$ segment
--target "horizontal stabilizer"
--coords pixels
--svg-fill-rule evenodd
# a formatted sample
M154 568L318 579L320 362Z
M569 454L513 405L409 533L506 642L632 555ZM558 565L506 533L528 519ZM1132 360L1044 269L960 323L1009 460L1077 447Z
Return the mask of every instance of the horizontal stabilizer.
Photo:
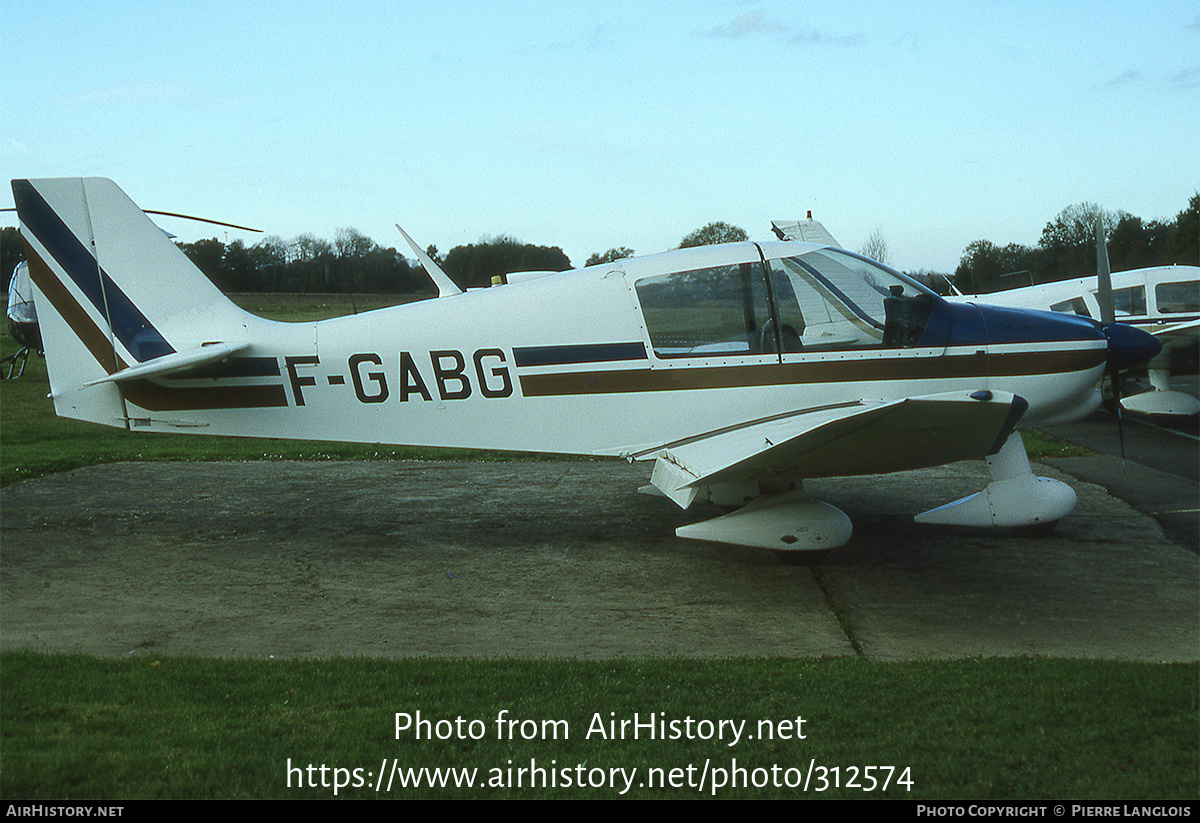
M218 361L249 348L250 343L214 343L181 352L177 352L152 359L84 384L81 388L88 388L102 383L151 378Z

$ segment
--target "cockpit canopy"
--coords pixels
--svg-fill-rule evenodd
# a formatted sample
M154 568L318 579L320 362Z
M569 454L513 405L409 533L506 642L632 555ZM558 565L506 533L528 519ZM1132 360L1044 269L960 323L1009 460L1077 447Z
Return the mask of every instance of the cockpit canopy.
M636 281L636 291L655 356L673 358L871 348L917 347L938 298L913 281L870 260L834 248L815 248L798 254L710 266L644 277ZM793 244L762 244L769 250Z

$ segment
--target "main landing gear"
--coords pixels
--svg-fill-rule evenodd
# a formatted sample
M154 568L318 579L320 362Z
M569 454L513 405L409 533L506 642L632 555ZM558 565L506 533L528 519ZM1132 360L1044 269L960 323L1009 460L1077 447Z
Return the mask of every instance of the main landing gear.
M853 529L848 516L829 504L808 498L800 484L784 492L760 494L741 508L723 516L676 528L678 537L774 550L781 561L790 565L815 565L833 549L848 543ZM1027 535L1047 534L1077 504L1074 489L1057 480L1034 476L1020 434L1014 431L997 454L985 457L992 479L982 491L915 516L916 522L977 527L1006 527Z

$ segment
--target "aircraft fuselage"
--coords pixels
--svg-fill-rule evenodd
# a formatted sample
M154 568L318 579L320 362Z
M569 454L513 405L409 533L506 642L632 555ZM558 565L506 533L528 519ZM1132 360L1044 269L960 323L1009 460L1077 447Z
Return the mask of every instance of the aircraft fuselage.
M784 296L751 293L749 315L736 282L724 300L719 282L705 285L707 301L682 302L667 311L647 287L685 288L682 272L750 266L756 277L763 264L757 244L741 244L625 261L314 323L277 323L246 315L246 337L254 343L247 353L199 370L126 385L125 396L130 428L171 429L202 422L207 433L257 435L626 456L674 439L784 412L874 398L889 399L939 392L991 390L1017 393L1030 403L1022 423L1041 423L1086 414L1096 403L1094 388L1106 359L1106 341L1096 324L1076 318L947 303L912 286L895 301L915 301L927 315L908 340L883 341L889 319L846 307L852 297L805 270L787 296L796 315L813 317L791 346L744 341L794 318L770 307ZM760 246L765 254L803 256L815 248L805 244L773 243ZM810 281L824 290L800 294Z

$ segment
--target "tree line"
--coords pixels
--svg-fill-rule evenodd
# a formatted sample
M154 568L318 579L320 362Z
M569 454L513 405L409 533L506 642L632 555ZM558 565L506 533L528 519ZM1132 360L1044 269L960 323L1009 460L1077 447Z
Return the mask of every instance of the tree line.
M352 228L339 229L333 243L305 234L288 243L275 235L247 248L240 240L227 246L214 238L178 246L224 292L317 292L436 293L435 288L417 263L408 260L393 248L385 249ZM443 256L434 245L425 251L461 289L490 286L494 278L520 271L565 271L573 266L560 247L532 245L504 235L454 247ZM748 237L744 229L715 221L683 237L679 248L744 240ZM587 266L633 256L635 252L625 246L590 255Z
M955 285L965 293L984 293L1013 286L1086 276L1095 273L1095 220L1100 219L1105 227L1112 271L1175 263L1196 265L1200 260L1200 192L1174 220L1149 222L1123 211L1109 212L1090 202L1069 206L1047 223L1035 247L1012 243L1002 246L985 239L967 245L954 276ZM176 245L224 292L308 292L436 294L436 290L421 266L392 248L384 248L353 228L342 228L331 242L306 233L288 241L272 235L251 246L238 239L228 244L214 238ZM433 245L426 251L461 288L487 287L494 277L517 271L562 271L572 267L562 248L527 244L506 235L455 247L443 256ZM684 236L679 248L748 239L744 229L717 221ZM0 265L5 289L22 252L17 228L0 228ZM621 246L591 255L585 265L603 264L634 255L634 250ZM886 245L878 228L864 252L886 258Z
M966 247L954 277L955 285L964 293L985 293L1016 286L1089 276L1096 272L1096 221L1102 222L1107 239L1107 249L1111 270L1115 272L1160 265L1197 265L1200 261L1200 192L1192 196L1187 207L1172 220L1149 222L1123 211L1110 212L1093 203L1081 203L1067 207L1045 225L1038 243L1033 247L1012 243L1002 247L988 240L977 240Z
M338 229L333 242L305 233L288 242L277 236L269 236L249 247L240 239L226 245L216 238L176 245L224 292L300 292L397 293L429 290L429 281L420 269L392 248L384 248L355 230Z
M241 240L225 245L215 238L177 245L224 292L436 293L436 289L420 264L403 256L394 248L384 248L354 229L339 229L332 243L307 234L288 242L274 235L248 248ZM433 245L426 252L461 289L489 286L493 276L515 271L546 270L558 271L572 268L569 260L560 248L527 245L507 236L455 247L443 257Z
M307 234L287 242L273 235L248 248L241 240L225 245L215 238L177 245L224 292L437 293L418 263L408 260L393 248L383 248L354 229L339 229L332 243ZM520 271L561 271L573 268L570 260L560 247L532 245L504 235L454 247L443 256L433 245L426 252L461 289L490 286L494 278ZM749 237L744 229L715 221L683 237L679 248L743 240ZM586 266L634 256L632 248L620 247L589 256Z

